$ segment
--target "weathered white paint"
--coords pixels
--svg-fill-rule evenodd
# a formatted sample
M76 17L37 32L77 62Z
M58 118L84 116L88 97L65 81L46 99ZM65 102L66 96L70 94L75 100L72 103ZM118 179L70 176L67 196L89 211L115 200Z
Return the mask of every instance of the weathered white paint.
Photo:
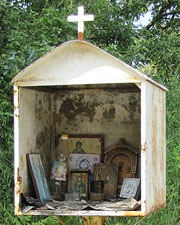
M17 86L15 84L14 87L14 184L15 182L14 190L14 194L15 210L15 214L18 214L19 210L20 210L19 207L20 198L19 193L20 193L21 183L19 175L19 90Z
M93 21L94 19L94 15L84 15L84 6L79 6L78 9L78 15L72 15L68 16L68 22L78 22L78 33L84 33L84 21Z
M146 201L147 197L147 193L146 180L147 182L146 176L147 170L146 165L146 161L148 160L146 157L146 148L144 151L144 147L146 147L146 138L145 133L146 135L146 129L148 129L148 127L146 125L146 110L147 112L146 105L146 97L147 99L146 90L146 83L142 82L144 83L141 83L141 199L142 203L141 207L141 211L145 213L147 209Z
M162 89L158 88L152 84L147 82L141 84L141 147L141 196L142 204L141 208L142 212L150 213L155 211L160 208L165 207L166 203L166 128L165 97L165 93Z
M133 217L146 216L146 214L140 211L108 211L90 210L85 210L81 211L69 210L65 211L57 210L43 210L39 211L37 210L33 210L35 211L30 211L24 214L25 215L48 215L48 216L52 215L73 216L115 216L124 217L129 216Z
M18 155L18 162L17 167L19 168L20 176L22 177L21 192L25 194L31 194L32 192L31 185L29 177L30 175L27 168L26 153L40 153L44 168L47 176L49 175L51 166L50 162L51 160L53 149L55 150L53 141L55 141L55 132L51 123L51 113L50 104L51 106L50 98L51 98L50 94L45 92L41 92L34 90L22 88L19 88L19 100L20 102L19 107L20 111L19 118L19 127L18 125L19 133L19 137L17 134L16 139L19 144L17 151Z
M35 81L21 82L16 82L17 85L21 87L29 87L46 86L55 86L59 85L59 83L58 82L54 80L55 81L51 81L47 80L48 81L39 81L33 82ZM73 85L74 86L79 86L80 89L82 85L83 86L87 84L83 82L81 84L79 79L79 83L75 82L74 84L73 81L69 83L64 84L60 84L62 86L62 85L65 86ZM103 80L102 83L97 82L96 84L95 80L93 84L93 82L91 83L87 83L89 86L89 84L91 85L112 84L118 84L115 81L111 83L103 83ZM134 79L128 79L128 83L133 84L135 83L136 84L139 89L140 87L140 81L138 81L134 82ZM120 79L118 83L121 84L119 83L126 84L127 82L127 80L121 79L121 82Z
M121 61L113 57L96 47L86 42L73 41L63 44L35 62L17 75L12 82L15 83L14 90L14 107L15 105L14 117L15 145L14 143L15 159L14 173L15 177L15 210L16 214L22 214L19 210L19 191L30 195L32 184L30 183L26 160L26 154L32 152L41 153L43 164L48 179L51 164L50 161L54 158L55 142L55 135L65 131L72 134L103 134L105 138L105 148L115 144L123 136L129 144L138 149L141 153L140 173L141 175L141 193L142 205L140 211L123 212L119 211L102 212L100 211L81 211L77 212L73 211L62 212L48 211L32 211L27 214L42 215L52 215L121 216L144 216L160 208L165 206L166 198L166 175L165 170L166 166L165 141L165 88ZM136 85L140 88L133 93L125 85L128 84ZM66 107L65 103L67 99L73 107L66 111ZM74 119L69 118L67 113L72 113ZM43 90L41 86L46 86ZM67 86L66 90L62 89ZM132 95L134 99L132 103Z
M165 92L160 89L149 83L146 83L145 96L146 94L146 101L144 106L146 109L145 115L145 119L144 123L146 128L145 130L146 152L145 150L146 158L146 201L147 207L146 212L152 212L162 207L165 207L166 203L166 129L165 96Z
M120 60L114 57L90 43L78 41L70 41L65 43L54 49L50 52L36 61L18 74L12 81L14 83L19 83L18 85L34 86L43 85L64 85L87 84L117 83L132 83L140 82L146 80L160 87L165 90L167 89L151 79L128 65Z

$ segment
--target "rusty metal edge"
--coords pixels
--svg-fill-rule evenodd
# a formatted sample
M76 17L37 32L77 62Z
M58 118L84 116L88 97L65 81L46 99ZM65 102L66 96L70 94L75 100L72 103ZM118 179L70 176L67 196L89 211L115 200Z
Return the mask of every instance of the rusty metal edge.
M92 44L88 42L79 40L74 40L72 41L68 41L58 46L38 59L27 67L21 71L12 79L11 83L15 83L22 80L18 80L19 75L23 74L23 73L27 72L32 65L34 66L35 65L41 61L45 59L44 58L52 54L57 51L59 51L60 48L64 48L68 45L74 45L78 43L79 44L88 45L95 49L97 49L102 53L110 56L117 61L123 65L128 69L135 73L134 75L136 76L142 81L144 80L149 82L155 85L165 91L169 90L164 86L155 81L146 75L142 73L136 69L135 69L126 63L120 60L112 55L101 49L99 47ZM135 81L134 83L136 83Z
M127 216L132 217L140 217L147 216L161 209L166 207L166 203L164 204L156 206L158 207L153 207L149 212L135 211L96 211L92 210L86 211L87 210L81 211L70 211L62 212L58 213L58 211L51 210L30 210L29 212L23 213L20 212L16 215L43 215L48 216L52 215L63 216L81 216L85 217L90 216L100 216L104 217L108 216L117 217L123 217Z
M14 85L14 206L14 214L17 215L20 213L20 190L22 181L22 177L20 176L19 161L19 116L20 118L19 109L19 87L16 85Z
M148 215L148 214L141 211L96 211L92 210L86 211L73 211L59 212L59 214L57 210L31 210L25 213L21 213L17 215L43 215L48 216L52 215L63 216L104 216L104 217L109 216L118 217L116 216L122 217L129 216L136 217L140 216L144 216ZM150 211L149 215L151 213Z

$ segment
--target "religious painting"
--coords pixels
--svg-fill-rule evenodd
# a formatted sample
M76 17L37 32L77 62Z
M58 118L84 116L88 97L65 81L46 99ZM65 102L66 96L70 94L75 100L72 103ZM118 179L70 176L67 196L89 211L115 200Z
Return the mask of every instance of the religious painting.
M68 184L68 192L71 193L79 193L80 197L80 199L87 198L88 198L88 189L89 174L89 170L79 170L73 169L69 171Z
M76 136L70 135L68 138L68 144L69 152L75 154L97 154L101 155L102 154L103 146L103 140L102 136L90 136L82 135Z
M91 173L93 173L94 167L95 164L100 163L100 155L96 154L73 154L73 153L69 155L68 162L68 168L71 169L90 169L91 171Z
M121 198L130 198L132 197L136 199L137 200L138 200L140 193L140 178L124 178L123 181L122 187L120 195Z
M45 174L43 166L41 159L40 154L27 154L27 160L28 166L30 170L30 172L32 179L35 190L36 195L37 197L42 203L46 201L51 199L51 197Z
M118 144L114 145L105 151L105 162L108 163L118 163L119 167L118 178L118 194L120 194L120 192L124 178L134 178L136 173L137 165L138 151L127 145L124 139L120 139L120 140Z
M105 181L104 182L104 198L107 199L111 198L116 197L117 182L118 174L118 164L112 163L100 163L94 166L93 180Z

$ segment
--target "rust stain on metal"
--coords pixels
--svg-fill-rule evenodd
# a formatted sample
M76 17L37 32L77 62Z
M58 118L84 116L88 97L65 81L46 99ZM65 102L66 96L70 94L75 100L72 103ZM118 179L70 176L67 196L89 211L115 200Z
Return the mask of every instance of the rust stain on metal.
M20 175L20 171L18 167L17 172L17 183L15 184L16 190L16 194L17 196L20 192L20 188L22 181L22 177Z
M23 156L20 156L20 167L23 168L24 168L24 163Z
M29 148L29 136L26 143L26 144Z
M90 217L84 216L83 217L84 225L90 225L89 218Z
M156 212L161 209L166 207L166 203L162 204L157 204L156 206L152 207L150 213L149 211L147 215L149 215L155 212Z
M15 215L19 215L20 208L19 205L17 206L15 206Z
M20 189L22 181L22 177L20 175L20 171L18 167L17 172L17 183L15 185L15 190L16 198L18 198L19 197ZM20 210L19 203L18 203L16 207L15 205L15 215L18 215Z
M96 216L95 217L91 217L91 224L94 225L104 225L106 220L106 217Z
M36 75L31 75L33 76L30 76L28 80L31 81L36 79Z
M141 150L144 151L146 150L146 143L141 145Z
M18 89L14 90L14 96L17 96L18 94Z
M100 216L93 216L89 217L87 216L83 216L84 224L87 225L91 225L89 224L94 225L104 225L106 221L106 217ZM91 218L91 223L90 221Z
M14 111L18 110L20 108L14 105Z
M162 205L163 199L165 202L165 194L164 187L165 183L164 176L162 176L165 172L163 148L164 138L165 137L163 134L162 129L164 130L165 125L164 122L164 115L162 115L163 107L163 101L160 89L159 90L153 97L156 101L156 103L153 108L152 115L152 166L153 167L152 174L153 172L152 177L153 195L153 199L156 204L151 208L151 212L154 212L161 208L164 203ZM156 178L159 176L159 179ZM163 118L162 120L160 119Z
M136 217L140 216L141 217L147 215L146 213L142 213L141 211L124 211L122 215L123 216L130 216L134 217L132 216Z
M134 80L138 80L136 77L132 76L131 75L131 79Z
M80 32L78 34L78 40L83 41L84 39L84 33Z
M86 221L86 225L90 225L88 222L88 221L91 216L91 225L92 223L92 217L97 217L102 218L102 222L103 221L105 220L107 216L116 216L123 217L128 216L135 217L139 216L140 217L150 214L149 212L147 213L140 211L96 211L92 210L88 211L87 210L83 211L74 211L70 210L66 211L43 210L32 210L34 211L29 211L23 214L26 215L44 215L48 216L53 215L70 216L82 216L84 221Z

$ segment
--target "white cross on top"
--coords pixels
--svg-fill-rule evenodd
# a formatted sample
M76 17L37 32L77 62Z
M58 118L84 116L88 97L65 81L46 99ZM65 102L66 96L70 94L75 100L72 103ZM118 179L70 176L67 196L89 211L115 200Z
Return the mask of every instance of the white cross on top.
M84 38L84 21L93 21L94 19L94 15L84 15L84 6L79 6L78 9L78 15L72 15L68 16L68 22L78 22L78 40L82 41Z

